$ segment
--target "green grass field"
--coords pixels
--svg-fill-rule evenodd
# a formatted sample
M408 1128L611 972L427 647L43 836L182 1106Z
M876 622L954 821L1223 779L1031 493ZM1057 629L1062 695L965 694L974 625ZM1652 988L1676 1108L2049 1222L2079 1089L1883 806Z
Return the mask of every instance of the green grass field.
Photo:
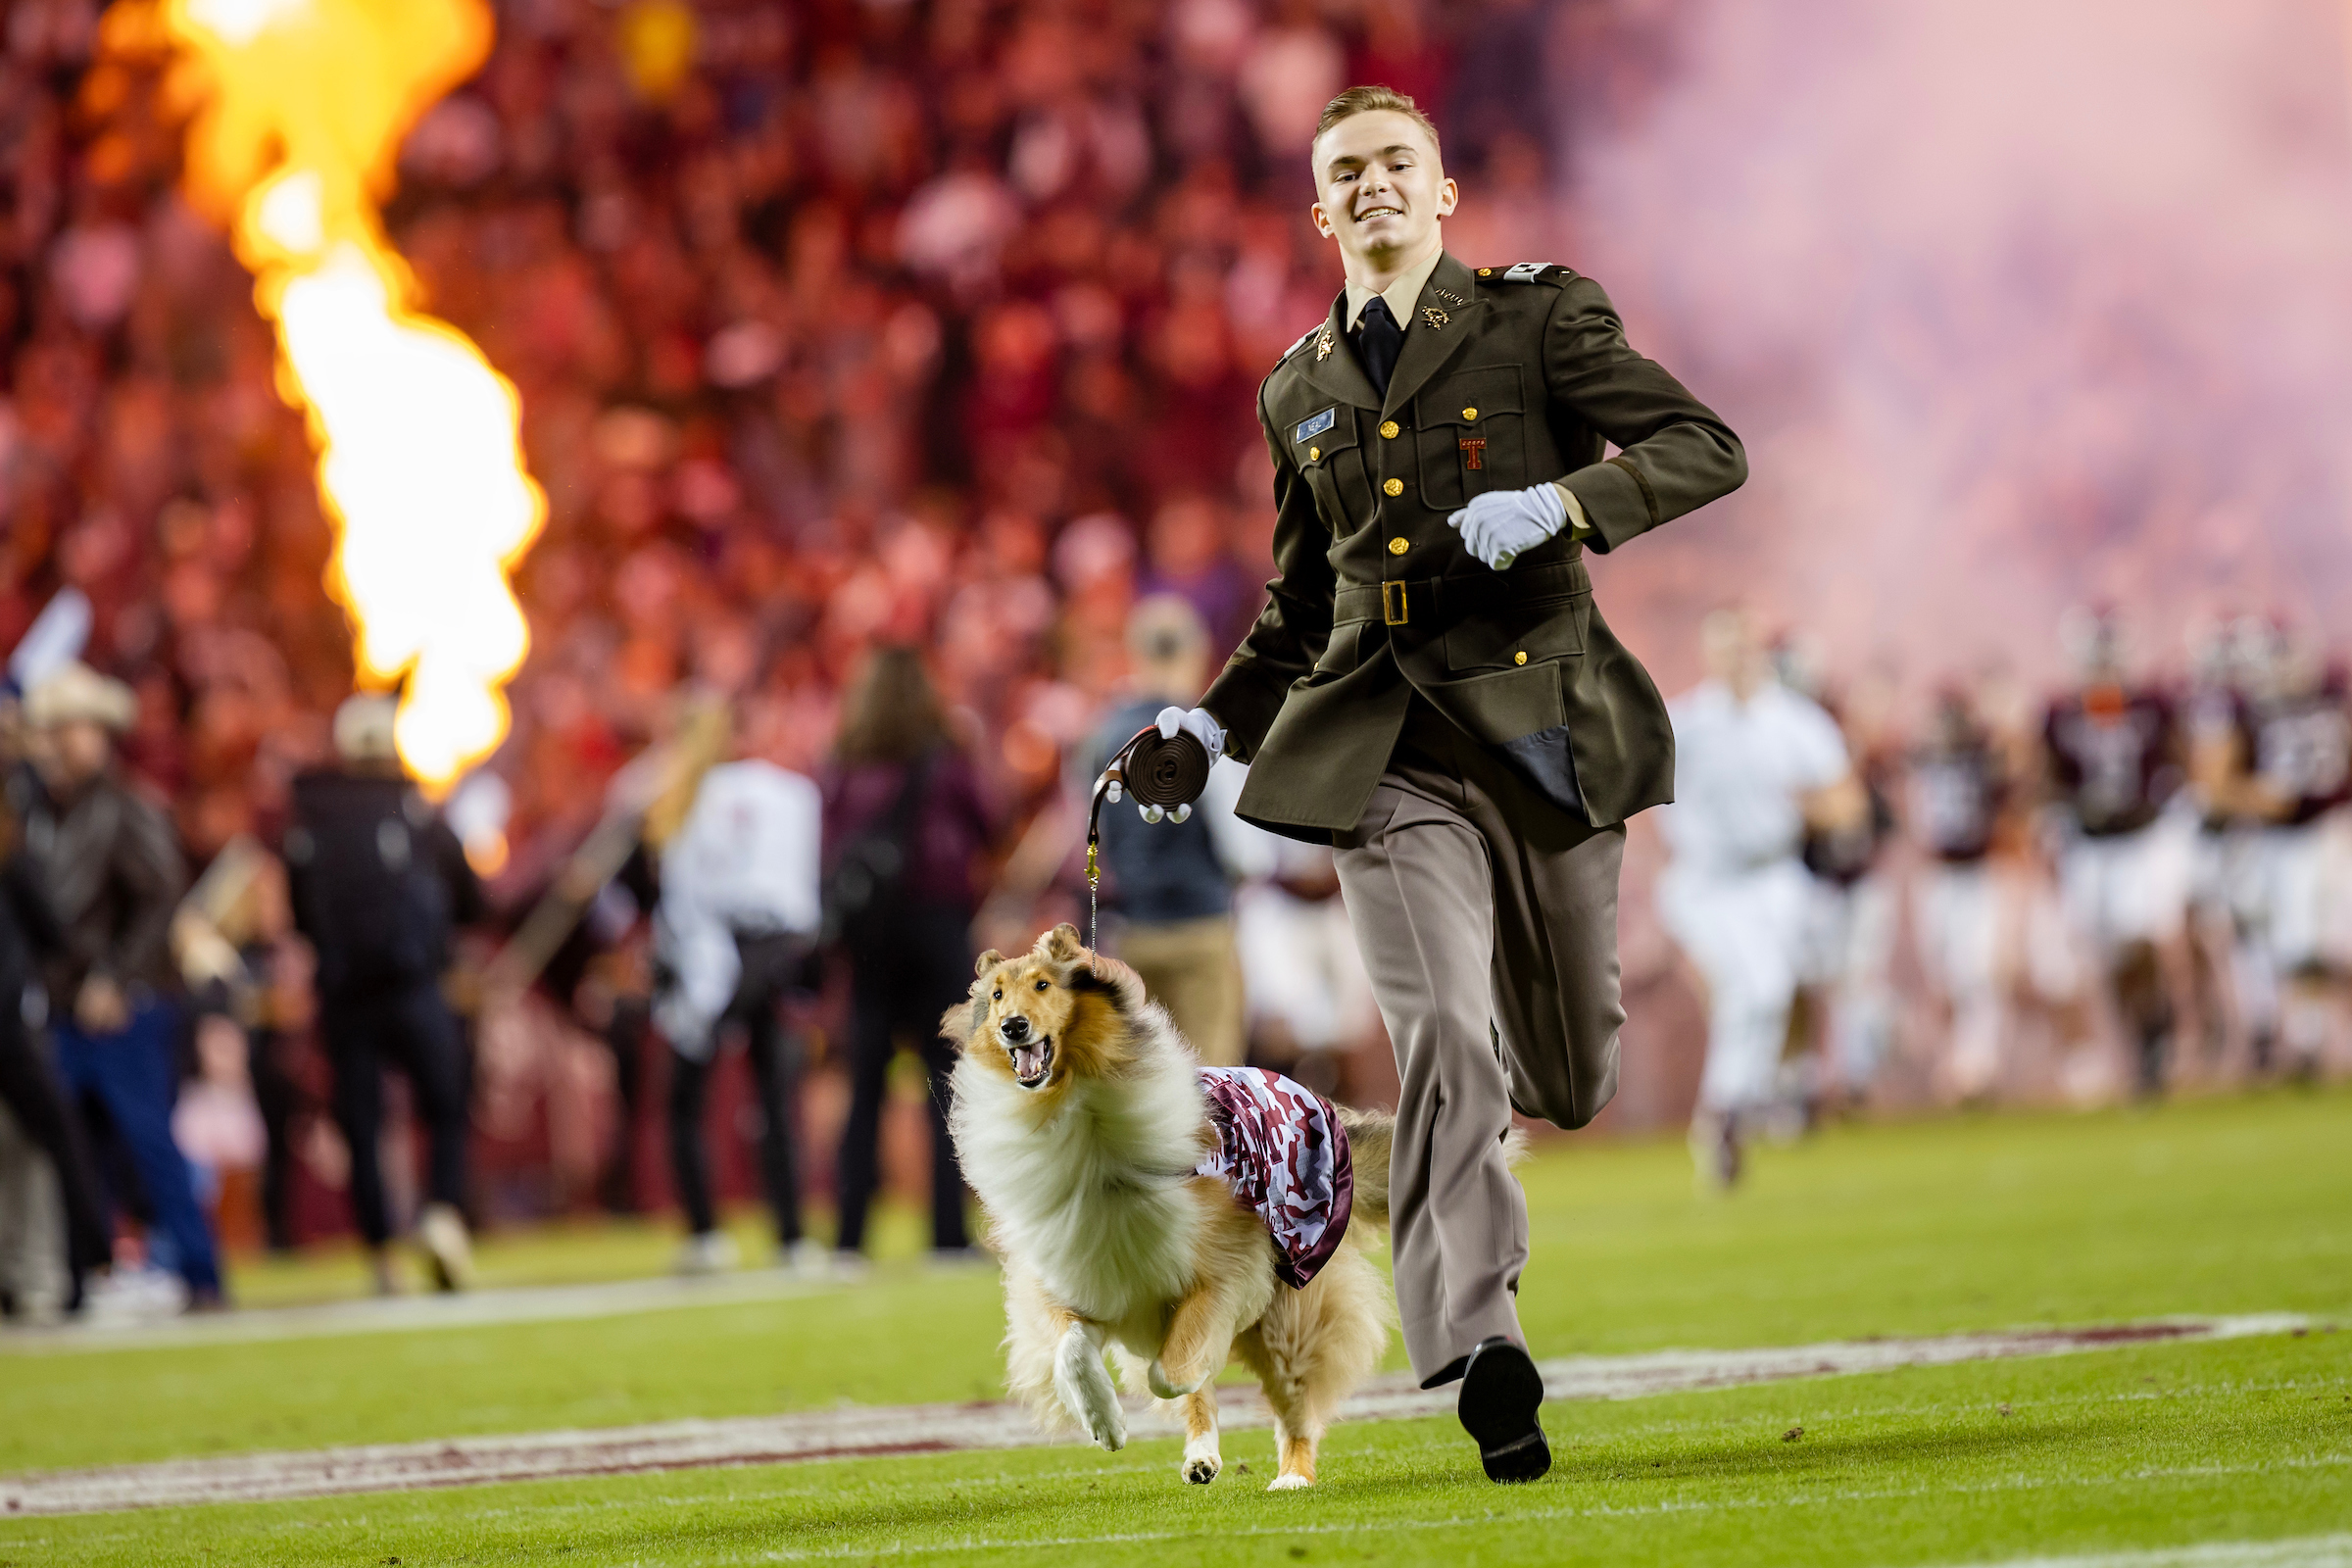
M1458 1430L1446 1420L1340 1427L1311 1494L1269 1495L1271 1437L1231 1435L1226 1477L1206 1490L1177 1484L1173 1442L1143 1442L1115 1456L1076 1447L744 1469L62 1519L0 1520L0 1562L724 1562L820 1558L1185 1563L1335 1560L1954 1563L2290 1538L2278 1562L2352 1560L2352 1541L2310 1542L2352 1529L2352 1332L2180 1345L1546 1408L1558 1463L1536 1488L1489 1488ZM1756 1345L2186 1313L2352 1310L2352 1094L2196 1102L2145 1112L2003 1117L1843 1129L1758 1158L1751 1186L1729 1201L1695 1198L1678 1145L1549 1145L1525 1172L1537 1238L1521 1307L1539 1355ZM1000 1317L993 1275L902 1263L808 1298L543 1324L0 1357L0 1472L284 1447L994 1396ZM666 1255L659 1236L615 1232L493 1248L492 1270L516 1281L655 1268ZM280 1271L277 1296L305 1294L300 1271Z

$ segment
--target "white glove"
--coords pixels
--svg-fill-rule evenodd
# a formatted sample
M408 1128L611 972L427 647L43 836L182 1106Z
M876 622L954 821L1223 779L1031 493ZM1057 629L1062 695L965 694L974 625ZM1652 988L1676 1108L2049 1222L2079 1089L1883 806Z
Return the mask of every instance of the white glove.
M1468 506L1449 514L1448 524L1460 530L1466 550L1493 569L1507 570L1517 556L1553 538L1567 522L1567 506L1558 488L1549 482L1519 490L1487 492L1472 499Z
M1195 708L1189 710L1172 705L1162 709L1154 723L1163 739L1173 739L1180 731L1192 734L1205 748L1212 767L1222 758L1225 744L1225 732L1205 710ZM1156 823L1165 818L1182 824L1192 813L1189 803L1164 813L1158 807L1139 805L1139 812L1148 823Z
M1163 739L1173 739L1180 730L1191 734L1204 746L1212 765L1224 756L1225 731L1205 710L1197 708L1187 710L1177 706L1163 708L1154 722Z

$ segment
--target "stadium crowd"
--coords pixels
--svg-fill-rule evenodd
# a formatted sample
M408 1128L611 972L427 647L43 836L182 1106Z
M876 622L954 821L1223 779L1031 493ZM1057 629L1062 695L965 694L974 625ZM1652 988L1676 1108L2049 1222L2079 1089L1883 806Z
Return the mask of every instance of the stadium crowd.
M0 1165L5 1287L35 1317L78 1298L130 1311L220 1298L216 1241L284 1245L355 1228L382 1247L412 1220L449 1284L466 1270L462 1211L492 1220L676 1200L690 1212L686 1265L726 1263L716 1197L759 1190L789 1256L817 1267L803 1189L829 1190L851 1250L886 1167L924 1169L935 1245L966 1243L951 1152L890 1073L907 1044L938 1077L930 1025L967 976L972 948L1081 915L1076 848L1083 785L1142 705L1198 688L1255 610L1268 571L1268 464L1250 416L1266 366L1326 313L1329 262L1297 218L1309 193L1293 150L1350 80L1388 80L1437 108L1479 199L1447 225L1455 251L1499 259L1569 254L1549 153L1512 125L1565 26L1639 87L1641 8L511 0L489 65L410 135L386 220L421 306L469 334L517 388L546 531L516 572L533 650L512 688L514 727L489 779L427 810L389 774L380 710L353 706L344 612L323 588L330 548L303 417L281 395L250 276L177 193L180 124L151 6L15 0L0 54L0 649L20 649L46 605L87 606L78 662L25 681L6 740L13 791L6 847L24 910L92 897L55 858L59 828L103 796L111 842L145 846L145 877L106 881L112 934L136 973L54 945L9 979L42 1004L24 1015L33 1070L64 1119L25 1115ZM2278 670L2312 662L2251 632L2170 704L2130 705L2140 762L2126 808L2094 805L2124 777L2107 753L2078 758L2021 692L1956 692L1911 732L1857 681L1842 741L1760 853L1816 934L1758 991L1710 961L1703 935L1669 915L1722 1012L1771 1058L1718 1104L1712 1128L1885 1094L1890 1061L1936 1062L1936 1093L1979 1099L2023 1081L2013 1043L2045 1013L2066 1088L2112 1092L2082 1045L2114 1015L2132 1032L2140 1082L2191 1022L2251 1066L2318 1060L2335 957L2341 743L2287 764L2265 728ZM1210 1051L1284 1064L1317 1086L1377 1096L1383 1054L1327 857L1202 811L1195 831L1119 844L1106 890L1116 938ZM415 952L396 973L337 969L335 834L414 833L400 886L431 869ZM2084 838L2179 833L2182 916L2110 930L2140 893L2057 892ZM769 847L679 875L721 800ZM891 954L845 863L920 914L891 924ZM134 1084L91 1043L140 1033L149 1071ZM526 973L489 960L552 910ZM381 1127L431 1127L420 1163ZM720 1048L740 1026L749 1084Z

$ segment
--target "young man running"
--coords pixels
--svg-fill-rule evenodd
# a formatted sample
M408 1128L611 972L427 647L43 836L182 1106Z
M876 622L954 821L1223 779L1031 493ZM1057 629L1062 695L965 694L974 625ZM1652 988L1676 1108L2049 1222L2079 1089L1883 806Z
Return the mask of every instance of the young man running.
M1599 286L1557 264L1469 267L1444 251L1440 222L1459 201L1429 120L1403 94L1358 86L1330 103L1312 144L1313 222L1337 246L1347 281L1324 322L1293 345L1260 388L1258 411L1276 469L1275 562L1267 606L1198 709L1165 710L1159 723L1252 764L1239 813L1279 833L1333 845L1347 907L1397 1057L1401 1086L1392 1182L1396 1274L1407 1350L1426 1387L1461 1381L1459 1412L1494 1481L1534 1480L1550 1465L1537 1411L1544 1392L1514 1309L1528 1237L1525 1203L1502 1145L1513 1109L1570 1128L1587 1124L1614 1094L1621 1024L1615 906L1626 817L1672 795L1674 736L1654 685L1594 610L1582 551L1608 551L1739 486L1746 462L1733 432L1661 368L1630 348Z

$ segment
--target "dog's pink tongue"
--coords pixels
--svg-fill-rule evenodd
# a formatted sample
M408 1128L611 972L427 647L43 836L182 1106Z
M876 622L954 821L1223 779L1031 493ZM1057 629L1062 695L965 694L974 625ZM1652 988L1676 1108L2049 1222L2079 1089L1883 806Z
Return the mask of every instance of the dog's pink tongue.
M1013 1047L1011 1054L1016 1074L1024 1079L1036 1076L1044 1069L1045 1050L1042 1044Z

